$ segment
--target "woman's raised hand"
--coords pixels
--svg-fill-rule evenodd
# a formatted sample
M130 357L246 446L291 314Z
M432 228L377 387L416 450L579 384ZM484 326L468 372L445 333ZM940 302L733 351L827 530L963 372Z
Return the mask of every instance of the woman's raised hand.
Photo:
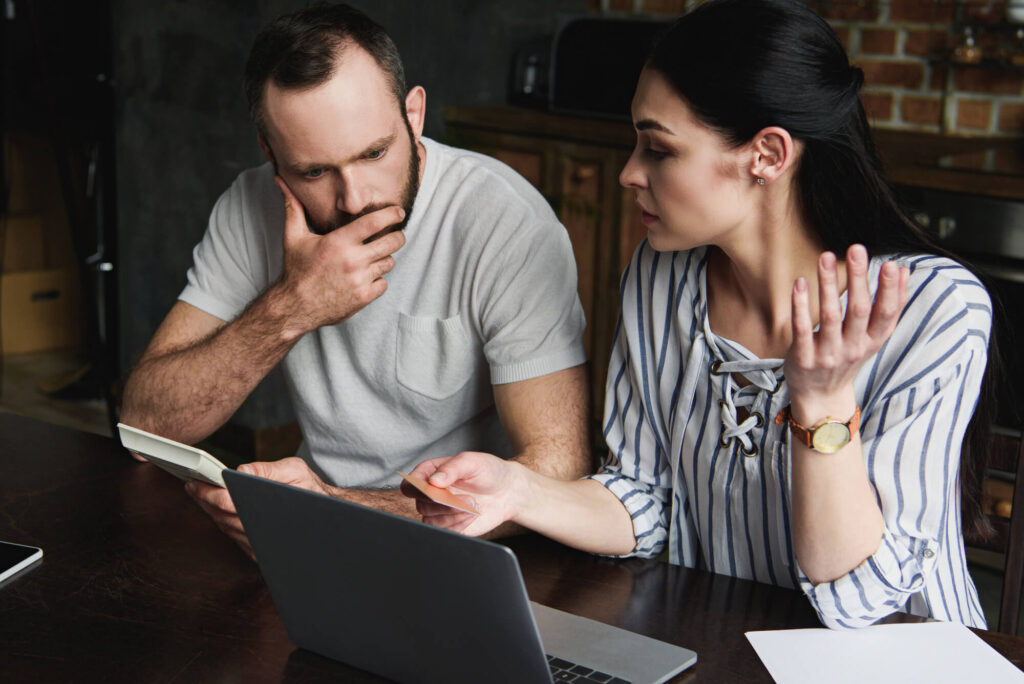
M840 300L836 256L830 252L823 252L818 260L819 330L814 332L807 279L799 278L794 285L792 296L792 344L785 360L785 376L788 383L794 418L814 421L829 415L846 418L834 412L853 412L853 381L861 365L878 351L894 330L907 299L908 270L891 261L884 264L880 271L875 299L873 304L868 281L868 253L862 245L853 245L848 249L846 257L847 291L847 307L844 319Z
M512 503L516 481L516 469L521 467L517 463L506 461L490 454L475 452L462 452L458 456L432 459L419 464L410 474L425 480L433 486L449 490L473 506L478 515L463 512L431 501L407 482L402 482L402 492L416 499L416 506L425 523L478 537L513 517L515 509Z

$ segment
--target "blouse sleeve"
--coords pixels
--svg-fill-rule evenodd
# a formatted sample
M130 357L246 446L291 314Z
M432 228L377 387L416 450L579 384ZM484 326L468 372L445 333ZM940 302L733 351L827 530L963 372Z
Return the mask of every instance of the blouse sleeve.
M606 392L603 432L609 451L601 471L589 477L601 483L620 499L632 518L636 545L630 556L654 557L661 553L668 539L671 486L671 469L664 440L651 422L651 415L659 410L653 393L644 386L644 368L651 355L639 328L645 319L644 310L650 303L643 273L650 273L654 251L642 245L637 251L631 264L623 275L621 292L631 296L620 296L622 305L610 359Z
M912 270L909 300L895 332L880 352L861 369L856 386L864 411L861 434L867 471L879 501L885 527L877 551L849 573L833 581L814 585L800 572L800 582L825 626L833 628L863 627L904 607L911 596L924 588L930 577L957 556L946 545L961 544L959 465L962 440L977 403L986 362L991 322L991 303L982 285L960 266ZM960 567L949 572L967 572Z

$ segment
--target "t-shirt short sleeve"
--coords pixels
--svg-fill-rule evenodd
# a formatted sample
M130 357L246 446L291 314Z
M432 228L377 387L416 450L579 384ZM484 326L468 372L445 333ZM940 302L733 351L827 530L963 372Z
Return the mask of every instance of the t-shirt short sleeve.
M266 172L262 167L242 174L220 197L212 210L207 230L202 240L193 250L193 264L187 273L187 284L178 298L224 321L234 320L248 304L266 289L267 283L261 282L258 252L261 243L265 238L257 226L250 225L256 218L245 210L247 195L260 192L259 188Z
M577 291L576 265L568 233L542 195L519 174L496 160L468 151L445 148L445 154L453 157L444 164L445 170L438 180L434 204L444 208L444 216L437 219L450 227L444 232L447 249L437 250L456 260L452 270L457 276L451 287L465 292L468 283L469 318L482 345L494 385L531 379L586 362L583 338L585 322Z
M577 292L577 272L571 244L563 226L555 221L540 221L532 225L523 225L501 249L492 273L491 296L482 317L486 341L484 348L494 384L509 383L536 377L584 363L586 358L583 342L585 319Z

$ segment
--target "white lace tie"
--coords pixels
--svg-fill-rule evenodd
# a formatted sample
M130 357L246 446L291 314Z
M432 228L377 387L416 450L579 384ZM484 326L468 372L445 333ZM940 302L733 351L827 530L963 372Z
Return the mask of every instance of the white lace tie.
M733 438L739 439L744 453L751 455L755 453L754 444L749 433L756 428L762 427L766 422L765 417L760 413L749 410L757 400L761 391L776 392L782 379L777 378L775 371L781 367L782 360L778 359L726 361L715 360L712 364L711 373L722 376L720 408L721 406L721 420L724 428L719 442L725 447ZM733 372L740 374L752 382L747 387L739 388L732 376ZM737 409L746 408L749 415L741 422L738 420Z

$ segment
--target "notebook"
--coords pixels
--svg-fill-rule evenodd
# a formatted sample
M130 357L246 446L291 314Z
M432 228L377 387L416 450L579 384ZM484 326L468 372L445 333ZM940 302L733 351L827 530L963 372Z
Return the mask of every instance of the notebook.
M226 468L224 464L205 451L118 422L117 426L122 444L127 449L141 456L166 471L184 480L194 479L221 487L225 487L221 474Z
M567 662L576 673L558 675L558 681L649 684L666 681L697 661L693 651L530 602L514 553L505 546L461 535L331 497L225 469L223 475L280 616L291 640L298 646L398 682L451 683L507 682L513 684L556 681L551 671Z

